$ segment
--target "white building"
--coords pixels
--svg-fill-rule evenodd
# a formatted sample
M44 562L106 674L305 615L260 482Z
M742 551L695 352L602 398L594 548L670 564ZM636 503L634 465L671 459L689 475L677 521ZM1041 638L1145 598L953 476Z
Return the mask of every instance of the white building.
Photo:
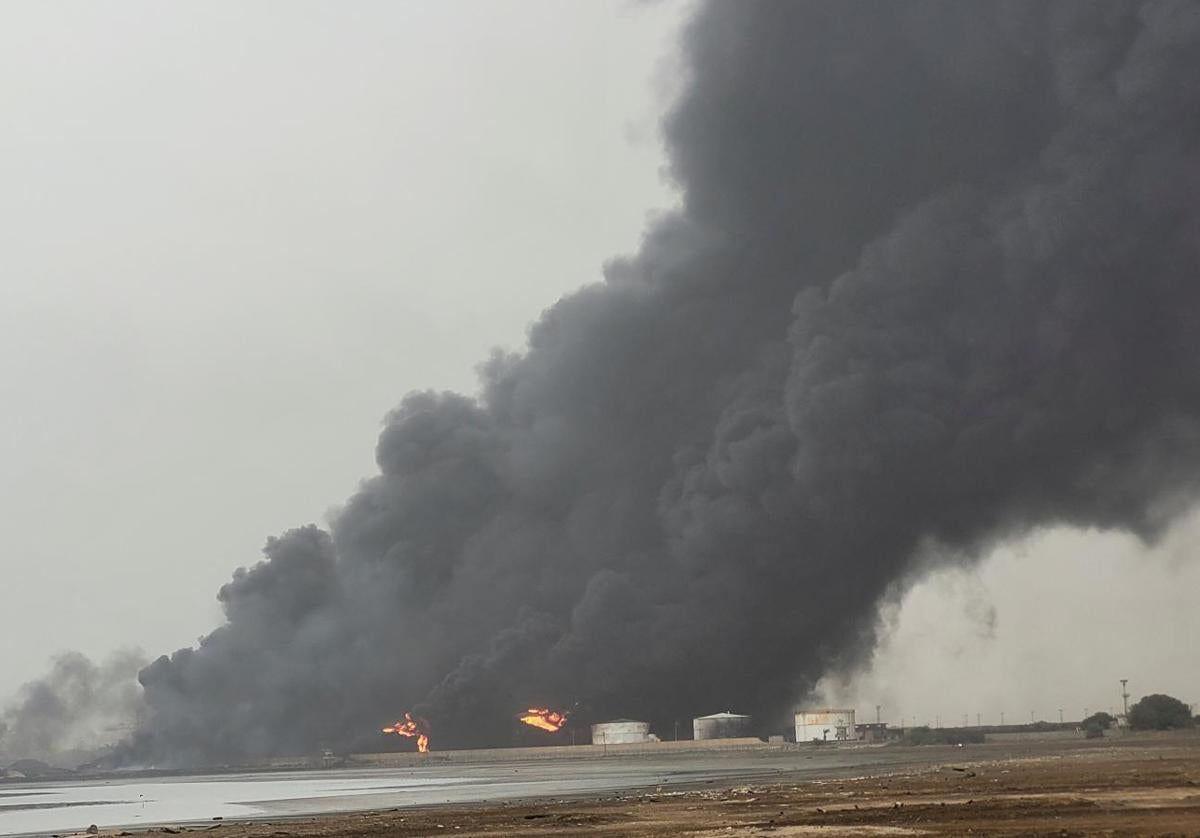
M852 741L858 739L854 709L830 709L798 711L795 715L795 727L796 741L800 743L809 742L815 739L823 741Z

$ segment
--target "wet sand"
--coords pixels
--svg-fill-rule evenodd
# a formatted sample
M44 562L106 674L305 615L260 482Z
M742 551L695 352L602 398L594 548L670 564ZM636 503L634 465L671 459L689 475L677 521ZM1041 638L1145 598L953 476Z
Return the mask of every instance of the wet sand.
M412 778L435 779L430 771L316 772L328 793L331 776L358 782L389 781L392 787L361 785L353 793L258 800L258 819L202 821L155 828L156 834L204 831L217 838L457 835L506 836L585 835L634 836L695 835L1200 835L1200 735L1184 734L1115 740L989 744L958 749L885 747L732 754L551 761L534 764L476 765L440 770L438 781L456 781L415 791L405 783ZM334 814L316 816L307 806L323 805ZM144 826L136 830L101 830L104 835L146 831Z
M662 786L683 788L718 780L728 782L773 778L795 772L824 774L907 759L896 750L872 748L784 750L765 746L731 752L701 750L597 756L584 749L553 749L557 757L516 761L512 751L498 752L492 762L479 760L480 752L471 752L469 761L458 761L453 752L422 757L399 754L400 766L185 776L112 777L84 782L3 784L5 798L0 799L0 835L67 832L94 824L103 827L130 827L151 824L191 824L217 817L227 820L281 818L372 809L586 796L625 789Z

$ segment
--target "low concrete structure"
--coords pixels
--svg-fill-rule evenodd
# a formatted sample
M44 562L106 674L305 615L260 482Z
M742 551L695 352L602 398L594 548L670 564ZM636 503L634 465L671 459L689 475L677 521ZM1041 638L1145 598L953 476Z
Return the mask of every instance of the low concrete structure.
M897 739L901 738L901 731L889 729L888 724L881 722L879 723L860 723L856 725L857 738L861 741L874 743Z

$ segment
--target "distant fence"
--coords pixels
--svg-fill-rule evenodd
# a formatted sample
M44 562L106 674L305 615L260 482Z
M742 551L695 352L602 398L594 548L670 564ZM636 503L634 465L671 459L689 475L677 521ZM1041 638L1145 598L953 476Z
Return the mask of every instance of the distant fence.
M350 755L345 759L348 765L387 767L425 765L447 762L460 763L584 758L591 759L620 755L664 755L693 752L777 751L795 750L798 746L788 743L768 743L756 738L738 738L698 741L690 740L600 745L575 745L433 751L427 754L408 752L371 753Z
M1013 743L1039 741L1055 741L1081 739L1085 738L1085 732L1081 729L1061 729L1059 730L1030 730L1000 733L985 733L985 741L989 743ZM1114 731L1106 731L1106 735L1113 735Z

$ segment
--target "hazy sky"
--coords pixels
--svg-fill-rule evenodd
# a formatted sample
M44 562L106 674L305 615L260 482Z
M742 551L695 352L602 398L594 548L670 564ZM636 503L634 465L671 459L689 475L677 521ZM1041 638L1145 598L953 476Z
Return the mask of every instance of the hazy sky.
M371 471L379 420L410 388L474 388L474 367L494 345L520 346L526 324L562 293L596 279L606 258L635 248L648 211L674 202L661 177L656 123L666 94L675 7L626 3L173 2L64 3L34 1L0 6L0 378L0 513L4 542L0 611L6 625L0 694L43 669L49 654L68 647L99 655L120 644L138 644L154 654L191 643L220 617L214 593L235 566L256 561L266 536L322 517Z
M98 656L125 644L156 654L188 644L219 621L215 592L235 566L254 562L267 535L324 517L369 472L379 419L411 388L473 389L473 368L493 345L520 346L526 324L558 296L596 278L607 257L634 249L648 213L675 200L661 176L656 121L672 89L671 41L684 7L668 3L218 2L31 2L0 5L0 277L0 520L4 541L0 611L5 619L0 695L41 671L52 653L70 647ZM1132 691L1167 691L1200 701L1200 672L1194 663L1200 569L1191 557L1200 522L1193 518L1151 555L1124 536L1054 532L999 552L975 574L941 574L906 597L874 671L837 697L925 720L961 721L961 713L1045 717L1117 705L1117 678L1129 677Z
M1121 711L1120 678L1128 678L1132 700L1149 693L1166 692L1194 704L1200 703L1200 668L1196 664L1196 641L1200 636L1200 610L1196 606L1196 591L1200 590L1200 569L1195 546L1200 538L1200 513L1181 521L1160 544L1148 549L1129 536L1065 530L1048 531L998 550L975 571L951 570L935 574L909 592L888 617L892 632L878 651L874 671L841 688L830 683L826 699L857 707L861 716L873 720L877 703L885 721L924 724L960 725L965 713L973 725L979 713L982 723L1028 722L1031 710L1038 719L1056 721L1061 707L1067 720L1081 718L1084 710Z

